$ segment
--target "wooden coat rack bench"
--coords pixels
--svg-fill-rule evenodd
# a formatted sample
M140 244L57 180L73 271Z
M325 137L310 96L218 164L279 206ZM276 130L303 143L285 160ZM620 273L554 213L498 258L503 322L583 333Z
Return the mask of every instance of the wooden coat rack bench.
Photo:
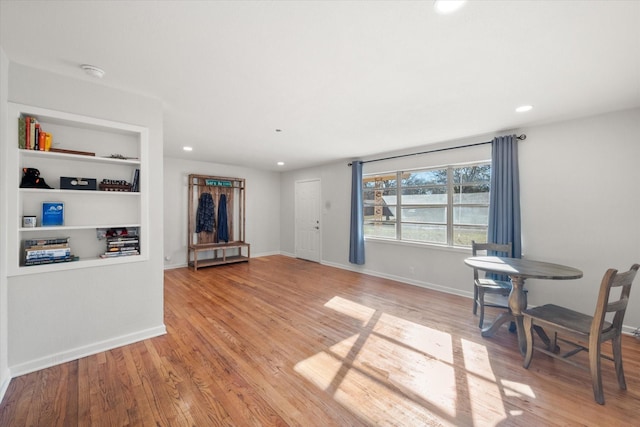
M188 204L188 241L187 264L195 270L199 268L239 262L247 262L250 258L250 244L245 241L245 180L240 178L234 178L189 174ZM197 210L203 193L209 193L213 201L213 211L208 213L214 217L215 225L212 232L204 231L197 232ZM220 199L223 194L226 198L226 222L228 229L228 241L221 240L223 236L219 236L219 215Z

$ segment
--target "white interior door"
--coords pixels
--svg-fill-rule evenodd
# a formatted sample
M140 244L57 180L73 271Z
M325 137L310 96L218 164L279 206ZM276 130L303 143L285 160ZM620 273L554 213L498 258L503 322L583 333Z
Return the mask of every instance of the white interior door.
M300 181L295 182L295 257L317 262L320 262L321 257L320 252L320 232L321 196L320 179Z

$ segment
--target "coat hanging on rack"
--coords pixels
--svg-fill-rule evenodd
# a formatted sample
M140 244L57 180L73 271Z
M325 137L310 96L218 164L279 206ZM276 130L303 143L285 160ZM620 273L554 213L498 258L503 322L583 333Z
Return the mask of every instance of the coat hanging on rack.
M203 231L210 233L214 231L215 227L214 208L214 203L212 195L209 193L202 193L199 199L197 211L196 216L196 233L199 233Z
M227 203L225 194L221 194L219 199L218 214L218 241L228 242L229 238L228 234L227 213Z

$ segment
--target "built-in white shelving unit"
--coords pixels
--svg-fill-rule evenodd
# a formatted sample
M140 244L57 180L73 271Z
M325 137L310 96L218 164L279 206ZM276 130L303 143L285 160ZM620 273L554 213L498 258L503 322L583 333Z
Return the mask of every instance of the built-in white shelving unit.
M148 179L146 174L148 158L148 129L144 127L25 105L9 103L9 140L5 145L5 165L7 173L8 205L7 249L8 273L12 276L143 261L148 259ZM22 265L23 241L28 239L55 238L69 237L69 244L74 255L80 258L76 261L28 266ZM97 238L97 228L138 228L141 254L104 259L99 257L105 250L105 241ZM53 135L53 148L96 154L89 155L20 149L18 145L18 119L22 116L36 117L43 130ZM139 192L60 189L60 177L93 178L99 183L104 179L132 181L135 169L139 170ZM64 202L64 224L59 226L42 227L42 202ZM54 189L19 188L24 169L28 167L39 169L41 178ZM23 227L22 216L36 216L38 227Z

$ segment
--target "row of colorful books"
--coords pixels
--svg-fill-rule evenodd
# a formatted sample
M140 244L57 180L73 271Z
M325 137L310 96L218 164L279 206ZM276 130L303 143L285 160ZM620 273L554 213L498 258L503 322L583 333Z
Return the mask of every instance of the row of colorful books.
M52 135L44 131L36 118L29 116L22 116L18 119L19 121L18 125L19 137L18 143L20 149L47 151L51 150L52 140Z
M24 241L24 265L26 266L64 262L68 262L77 259L71 252L69 244L69 237L61 237L59 238L28 239Z

